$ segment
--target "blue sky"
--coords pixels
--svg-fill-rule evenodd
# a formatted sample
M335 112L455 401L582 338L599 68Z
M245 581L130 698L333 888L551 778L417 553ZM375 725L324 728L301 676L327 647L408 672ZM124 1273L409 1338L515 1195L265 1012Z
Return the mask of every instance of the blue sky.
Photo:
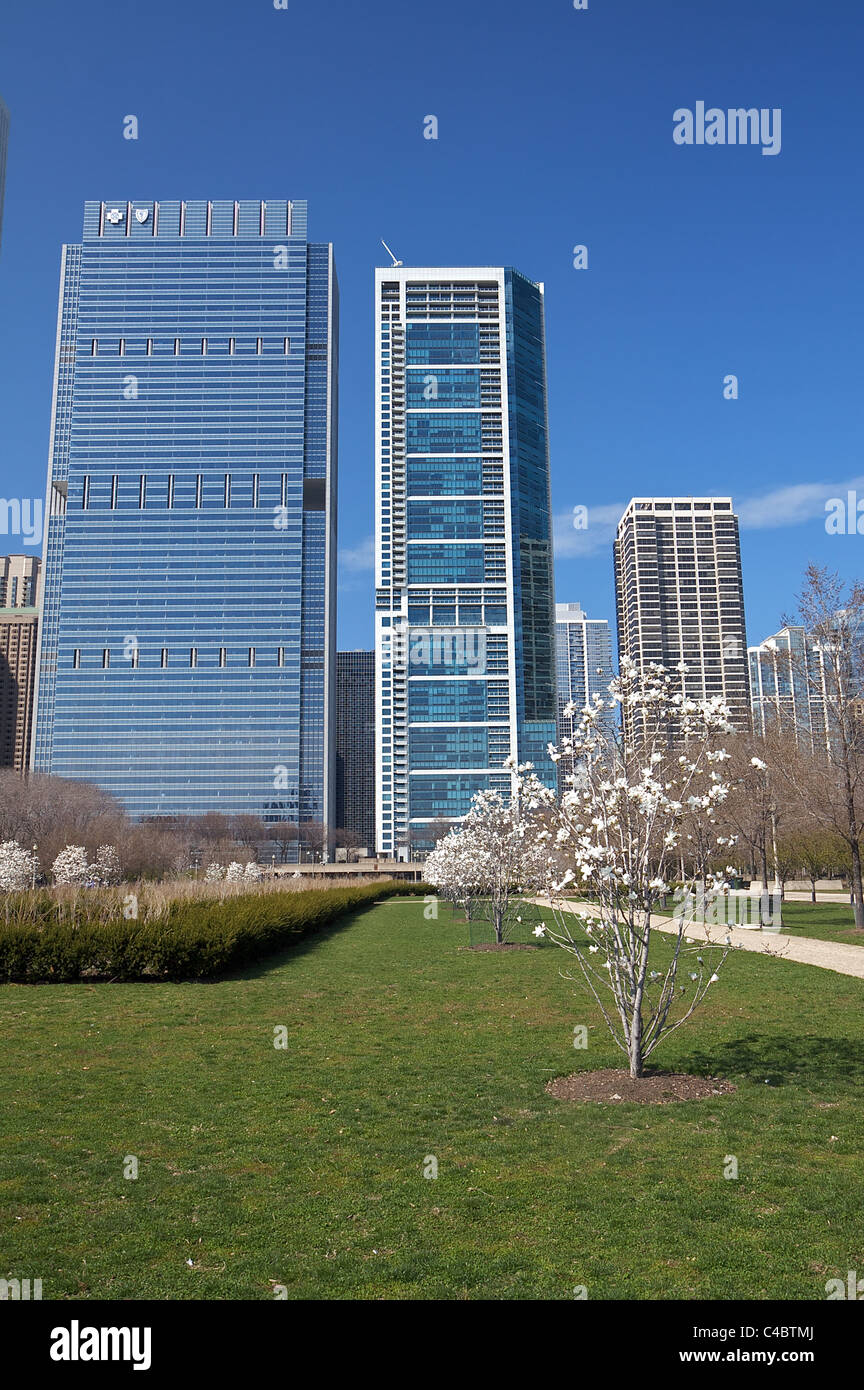
M611 538L618 514L632 495L731 493L740 512L749 640L760 640L792 606L804 565L812 559L855 577L864 538L825 534L825 501L855 487L864 502L862 438L862 109L859 100L864 15L858 0L728 0L590 0L587 11L574 11L572 0L328 3L293 0L277 11L271 0L53 0L5 7L0 24L0 91L13 114L0 278L0 495L42 497L46 470L60 244L79 240L84 198L306 197L313 239L334 241L342 295L340 477L340 648L372 644L372 267L386 262L381 236L408 265L512 264L546 286L551 450L558 598L614 620ZM710 107L782 109L782 150L773 158L750 146L677 146L672 113L702 100ZM570 519L575 505L588 506L589 529L575 532ZM139 140L121 138L126 114L139 117ZM739 400L723 400L726 374L739 377ZM423 139L424 116L438 116L439 140ZM588 270L572 268L576 244L588 245ZM0 537L3 550L21 549L19 539Z

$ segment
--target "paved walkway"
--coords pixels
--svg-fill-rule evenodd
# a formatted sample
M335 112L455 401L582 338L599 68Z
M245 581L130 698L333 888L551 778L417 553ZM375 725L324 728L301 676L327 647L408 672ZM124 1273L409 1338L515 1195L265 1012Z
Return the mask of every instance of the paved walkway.
M728 932L731 936L733 945L750 951L780 955L785 959L829 969L837 973L864 979L864 947L800 936L790 936L783 933L723 926L710 928L711 938L715 943L724 939ZM652 927L663 932L677 934L678 924L668 917L652 916ZM703 924L688 923L685 935L695 940L707 941L709 935ZM539 898L534 901L541 907L549 907L548 899ZM572 911L579 903L572 899L565 904Z
M849 892L824 892L819 891L817 895L817 905L828 903L851 906ZM811 895L809 891L787 890L784 895L785 900L811 903Z

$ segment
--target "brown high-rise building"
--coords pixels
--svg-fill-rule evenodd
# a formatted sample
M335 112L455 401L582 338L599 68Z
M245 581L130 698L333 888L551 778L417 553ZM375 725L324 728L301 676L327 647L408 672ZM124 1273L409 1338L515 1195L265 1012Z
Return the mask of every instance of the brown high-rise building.
M729 706L735 726L744 730L750 725L750 697L738 520L729 497L669 497L632 499L619 524L614 547L619 656L629 656L641 672L655 662L674 672L682 663L686 668L680 684L686 697L699 700L719 696Z
M29 767L39 610L41 562L37 557L22 555L0 556L0 766L23 772Z
M373 650L337 651L336 800L336 826L356 836L360 846L375 848L375 654Z

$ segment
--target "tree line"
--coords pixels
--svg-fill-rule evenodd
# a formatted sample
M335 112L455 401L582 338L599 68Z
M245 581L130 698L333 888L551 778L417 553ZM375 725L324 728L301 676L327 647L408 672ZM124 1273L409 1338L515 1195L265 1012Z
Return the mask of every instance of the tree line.
M29 853L35 851L44 872L68 846L83 847L95 862L101 845L115 846L125 878L158 878L172 874L207 869L210 864L287 863L299 859L319 858L339 845L359 842L347 832L330 831L320 822L268 824L252 814L226 815L212 811L198 816L156 817L133 821L115 796L92 784L34 772L23 778L11 769L0 770L0 843L15 842Z

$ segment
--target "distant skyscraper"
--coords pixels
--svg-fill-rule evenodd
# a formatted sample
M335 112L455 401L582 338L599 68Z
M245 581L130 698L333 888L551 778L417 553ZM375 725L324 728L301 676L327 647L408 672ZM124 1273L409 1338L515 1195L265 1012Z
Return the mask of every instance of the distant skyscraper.
M553 787L556 773L545 749L555 737L554 641L543 290L511 268L421 269L399 267L376 271L376 522L377 824L379 849L389 853L410 842L431 844L430 823L463 818L477 789L492 787L509 794L512 780L504 765L509 756L531 761Z
M34 759L37 770L94 781L119 797L133 816L204 812L253 813L273 822L332 821L335 656L336 381L337 293L331 245L308 242L304 201L191 201L86 203L83 244L64 248L50 468L44 604Z
M610 629L607 619L588 619L579 603L558 603L555 608L556 626L556 653L558 716L558 741L573 732L574 726L578 726L578 716L566 717L562 711L572 702L580 711L598 695L608 699L608 686L614 675ZM606 711L604 717L607 729L615 729L614 711Z
M743 729L749 726L750 708L742 577L737 517L733 514L731 498L635 498L629 504L619 524L614 546L619 654L629 656L640 670L655 662L672 669L684 662L683 690L689 698L723 697L732 711L734 723Z
M22 555L0 556L0 766L22 772L29 766L40 593L39 588L40 562L37 557Z
M2 232L7 156L10 125L10 117L8 109L0 96L0 244L2 244Z
M41 561L36 555L15 554L0 557L0 606L4 609L38 608Z
M360 846L375 849L375 651L356 650L337 652L336 743L336 828L358 835Z
M788 625L759 645L748 647L751 699L754 731L764 736L772 729L778 728L794 737L798 744L813 751L825 748L828 736L826 719L827 703L825 670L821 653L815 643L807 638L804 627Z

